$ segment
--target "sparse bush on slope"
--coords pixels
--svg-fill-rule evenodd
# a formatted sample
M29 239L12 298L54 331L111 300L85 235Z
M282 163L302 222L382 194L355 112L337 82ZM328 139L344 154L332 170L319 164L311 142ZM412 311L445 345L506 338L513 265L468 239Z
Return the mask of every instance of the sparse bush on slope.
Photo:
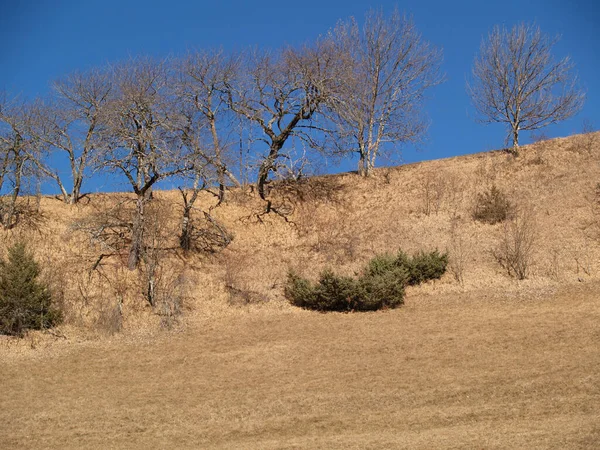
M492 185L488 191L478 195L473 212L473 219L482 222L490 224L495 224L504 221L512 217L514 207L503 192L494 185Z
M525 279L529 274L532 265L538 237L535 217L532 209L522 208L514 216L511 220L503 224L503 231L496 248L492 250L492 254L500 265L506 270L509 275L521 280Z
M22 336L27 329L41 329L50 328L61 321L61 312L52 305L52 297L47 287L38 280L40 270L32 255L27 251L24 243L18 242L9 249L7 261L0 260L0 334Z
M314 284L292 271L289 272L285 293L286 298L294 305L299 307L321 311L367 311L400 306L404 303L405 286L410 285L416 285L429 280L440 278L445 272L448 262L448 254L440 254L437 250L429 253L419 252L411 258L401 250L396 256L387 254L375 256L367 265L360 276L356 279L334 274L329 268L322 272L318 282Z

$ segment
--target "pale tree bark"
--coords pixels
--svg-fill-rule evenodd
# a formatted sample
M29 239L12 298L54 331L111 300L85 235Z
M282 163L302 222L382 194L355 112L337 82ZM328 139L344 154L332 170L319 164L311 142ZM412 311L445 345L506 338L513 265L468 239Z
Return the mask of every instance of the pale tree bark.
M520 24L509 30L503 27L495 27L486 39L482 41L480 51L475 60L472 72L472 80L467 83L467 90L482 123L504 123L508 128L506 143L512 142L512 152L518 153L520 131L536 130L567 119L579 112L583 106L585 97L583 91L578 87L571 60L567 57L556 62L551 51L559 38L552 39L543 34L536 25Z
M444 77L440 74L441 52L423 39L412 21L395 10L388 16L380 10L372 10L367 13L363 27L359 27L353 18L339 23L329 34L335 43L336 53L346 68L343 77L344 81L336 95L331 97L328 103L327 114L332 122L337 151L342 153L355 152L359 156L358 173L362 176L369 176L379 155L386 148L390 154L399 152L401 144L418 142L426 132L427 124L421 111L425 93L432 87L440 83Z

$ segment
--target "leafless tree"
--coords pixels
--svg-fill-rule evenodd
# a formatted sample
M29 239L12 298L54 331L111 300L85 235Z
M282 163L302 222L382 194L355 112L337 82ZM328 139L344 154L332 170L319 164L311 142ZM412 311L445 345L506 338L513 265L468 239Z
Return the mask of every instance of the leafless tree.
M332 90L332 84L340 82L335 69L338 63L326 42L319 42L313 45L297 49L288 48L275 52L252 51L248 53L241 63L238 77L228 83L226 91L229 107L251 127L256 128L259 142L266 144L266 152L259 155L259 165L257 177L257 190L261 198L266 200L265 186L272 172L277 170L278 162L283 156L282 150L287 142L294 138L304 139L311 143L310 131L313 127L311 121Z
M397 151L398 145L418 141L424 134L428 125L421 112L425 91L443 81L439 69L442 58L441 51L433 47L421 37L412 20L396 10L390 15L386 15L380 10L372 10L366 14L365 24L361 29L354 18L339 23L330 33L336 45L336 53L345 66L344 83L339 86L341 90L328 103L337 136L336 145L339 151L359 153L358 173L363 176L368 176L374 166L376 158L387 145L393 151Z
M495 249L492 250L492 254L500 265L506 270L509 276L513 276L520 280L527 278L531 269L539 237L537 223L534 211L531 206L521 206L510 220L504 222L501 236Z
M40 154L35 160L41 171L56 182L65 203L76 204L81 197L81 191L85 173L88 168L93 151L99 144L99 136L106 127L106 107L112 90L111 79L106 71L94 70L87 73L76 73L53 83L54 93L49 100L38 104L30 124L30 131L46 155ZM57 152L64 152L68 157L70 166L72 189L68 191L59 172L52 167L52 156Z
M107 130L103 135L103 148L97 163L100 167L119 172L125 176L136 196L136 212L133 222L131 247L129 253L128 266L131 271L138 266L142 252L144 225L144 209L151 196L151 192L156 183L169 177L180 174L189 169L190 163L185 154L185 148L181 143L176 130L180 127L176 124L182 119L174 106L175 102L167 93L170 76L167 64L146 59L137 59L113 68L115 97L108 106Z
M536 25L520 24L510 29L496 26L487 38L482 41L479 53L475 60L472 72L472 81L467 84L467 90L482 122L487 123L505 123L508 128L507 143L512 139L513 153L518 153L519 132L523 130L536 130L569 118L579 112L584 102L584 95L577 85L577 78L573 73L573 65L569 57L556 61L552 55L552 50L558 39L553 39L543 34Z
M226 178L236 186L241 185L233 173L229 170L227 162L230 156L227 152L231 146L230 134L232 115L224 97L225 86L235 77L237 69L237 59L226 56L222 51L198 51L177 62L177 83L175 83L175 94L180 104L179 108L186 120L182 122L182 140L195 156L199 167L204 171L208 167L212 167L216 172L219 191L219 203L225 200L225 188ZM206 179L205 174L199 173L199 177Z
M27 132L32 110L31 105L25 102L16 100L8 101L5 97L0 103L0 194L7 181L11 184L7 197L7 201L0 202L0 222L4 228L9 229L16 225L18 218L17 200L22 191L24 179L27 175L27 171L31 168L32 156L35 152L35 145L32 138Z

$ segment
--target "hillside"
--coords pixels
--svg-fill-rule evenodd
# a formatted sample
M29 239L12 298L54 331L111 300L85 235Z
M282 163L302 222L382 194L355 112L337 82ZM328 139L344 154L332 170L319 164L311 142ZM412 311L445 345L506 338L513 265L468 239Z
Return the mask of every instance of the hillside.
M99 259L107 250L88 230L93 218L129 197L125 194L90 195L79 207L69 207L52 198L41 198L37 229L0 231L2 249L18 237L25 238L46 270L46 277L62 290L67 320L54 334L32 333L22 341L0 337L1 379L6 393L0 401L0 423L6 424L4 443L10 447L92 448L104 444L112 447L247 448L593 448L600 438L598 420L600 358L596 348L600 332L600 220L594 207L595 186L600 182L600 133L552 140L523 147L519 158L497 151L377 170L369 180L350 174L315 177L297 184L271 183L271 197L288 216L262 215L263 206L251 191L230 191L230 200L210 212L235 238L224 250L213 254L183 254L176 249L181 200L178 192L155 192L157 239L167 255L161 260L161 302L153 310L143 298L140 276L123 268L118 255ZM294 308L283 298L283 285L289 267L313 279L326 267L352 276L375 254L401 249L411 252L434 249L449 250L452 269L441 280L407 289L406 305L396 310L361 314L320 314ZM505 231L504 224L487 225L471 218L477 196L496 185L530 219L533 253L528 277L520 282L506 273L493 254ZM208 194L199 200L204 211L216 202Z
M282 297L282 285L289 267L313 279L327 266L350 276L376 253L437 249L449 251L453 267L459 266L463 279L461 284L449 272L441 281L410 289L407 296L442 295L452 292L481 292L487 295L514 295L551 292L561 285L597 279L600 256L593 204L596 185L600 178L600 139L597 134L551 140L524 147L519 158L497 151L377 170L373 178L363 179L351 174L316 177L297 184L273 185L271 195L287 214L287 221L274 213L263 215L264 207L251 192L231 191L229 202L214 209L212 213L235 238L225 250L215 254L166 252L163 259L165 286L177 277L185 290L185 321L200 320L222 314L243 314L248 308L253 309L296 312ZM138 323L146 307L134 284L139 282L135 275L122 268L118 257L107 257L99 262L98 256L112 252L87 228L94 218L130 198L127 194L94 194L74 209L52 198L41 198L41 218L36 231L21 227L0 234L4 246L22 234L34 247L37 257L52 273L51 279L60 279L72 324L88 326L99 310L111 309L121 299L124 330L133 332L148 324ZM530 275L523 282L515 282L498 263L492 253L504 231L502 224L490 225L473 220L472 211L478 195L489 190L492 185L498 186L517 207L531 212L534 241ZM155 194L160 248L176 249L182 203L179 192L159 192ZM217 202L207 194L197 202L205 212ZM88 299L81 305L81 289L87 290ZM127 219L126 210L118 213Z

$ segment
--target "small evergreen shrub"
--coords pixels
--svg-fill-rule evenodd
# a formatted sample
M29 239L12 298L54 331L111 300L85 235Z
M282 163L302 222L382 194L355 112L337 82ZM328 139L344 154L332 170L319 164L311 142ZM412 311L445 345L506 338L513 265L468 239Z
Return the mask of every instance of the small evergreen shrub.
M50 328L61 321L61 312L52 305L52 299L49 289L38 280L40 270L32 255L27 251L24 243L18 242L11 247L8 252L8 257L6 261L0 260L0 334L20 336L28 329L41 329Z
M321 311L368 311L401 306L404 302L405 286L410 285L416 285L429 280L440 278L444 273L448 264L448 254L440 254L437 250L429 253L420 252L411 257L401 251L395 256L388 254L378 255L371 259L361 274L357 279L337 275L328 269L322 272L318 282L314 284L292 271L289 272L284 294L292 304L299 307Z
M337 276L332 271L327 269L321 273L318 283L314 284L291 271L288 275L288 281L285 291L285 295L293 305L304 308L322 311L351 311L356 305L356 298L359 290L355 280L349 277Z
M447 253L441 255L436 249L435 251L428 253L421 251L416 254L409 261L405 254L402 255L402 260L406 261L409 276L408 279L408 284L412 286L417 285L430 280L439 279L445 272L447 268L449 259Z
M473 219L482 222L487 223L492 225L507 220L512 216L513 210L513 206L504 193L493 184L489 191L479 194L477 198L473 212Z
M358 298L356 310L365 311L382 309L383 308L394 308L400 306L404 303L404 299L407 276L406 269L399 267L395 268L382 274L372 275L364 275L358 279L357 285L358 289L357 296Z
M375 276L382 275L392 270L398 266L397 261L398 258L392 255L386 253L386 254L377 255L369 261L364 272L370 276Z

